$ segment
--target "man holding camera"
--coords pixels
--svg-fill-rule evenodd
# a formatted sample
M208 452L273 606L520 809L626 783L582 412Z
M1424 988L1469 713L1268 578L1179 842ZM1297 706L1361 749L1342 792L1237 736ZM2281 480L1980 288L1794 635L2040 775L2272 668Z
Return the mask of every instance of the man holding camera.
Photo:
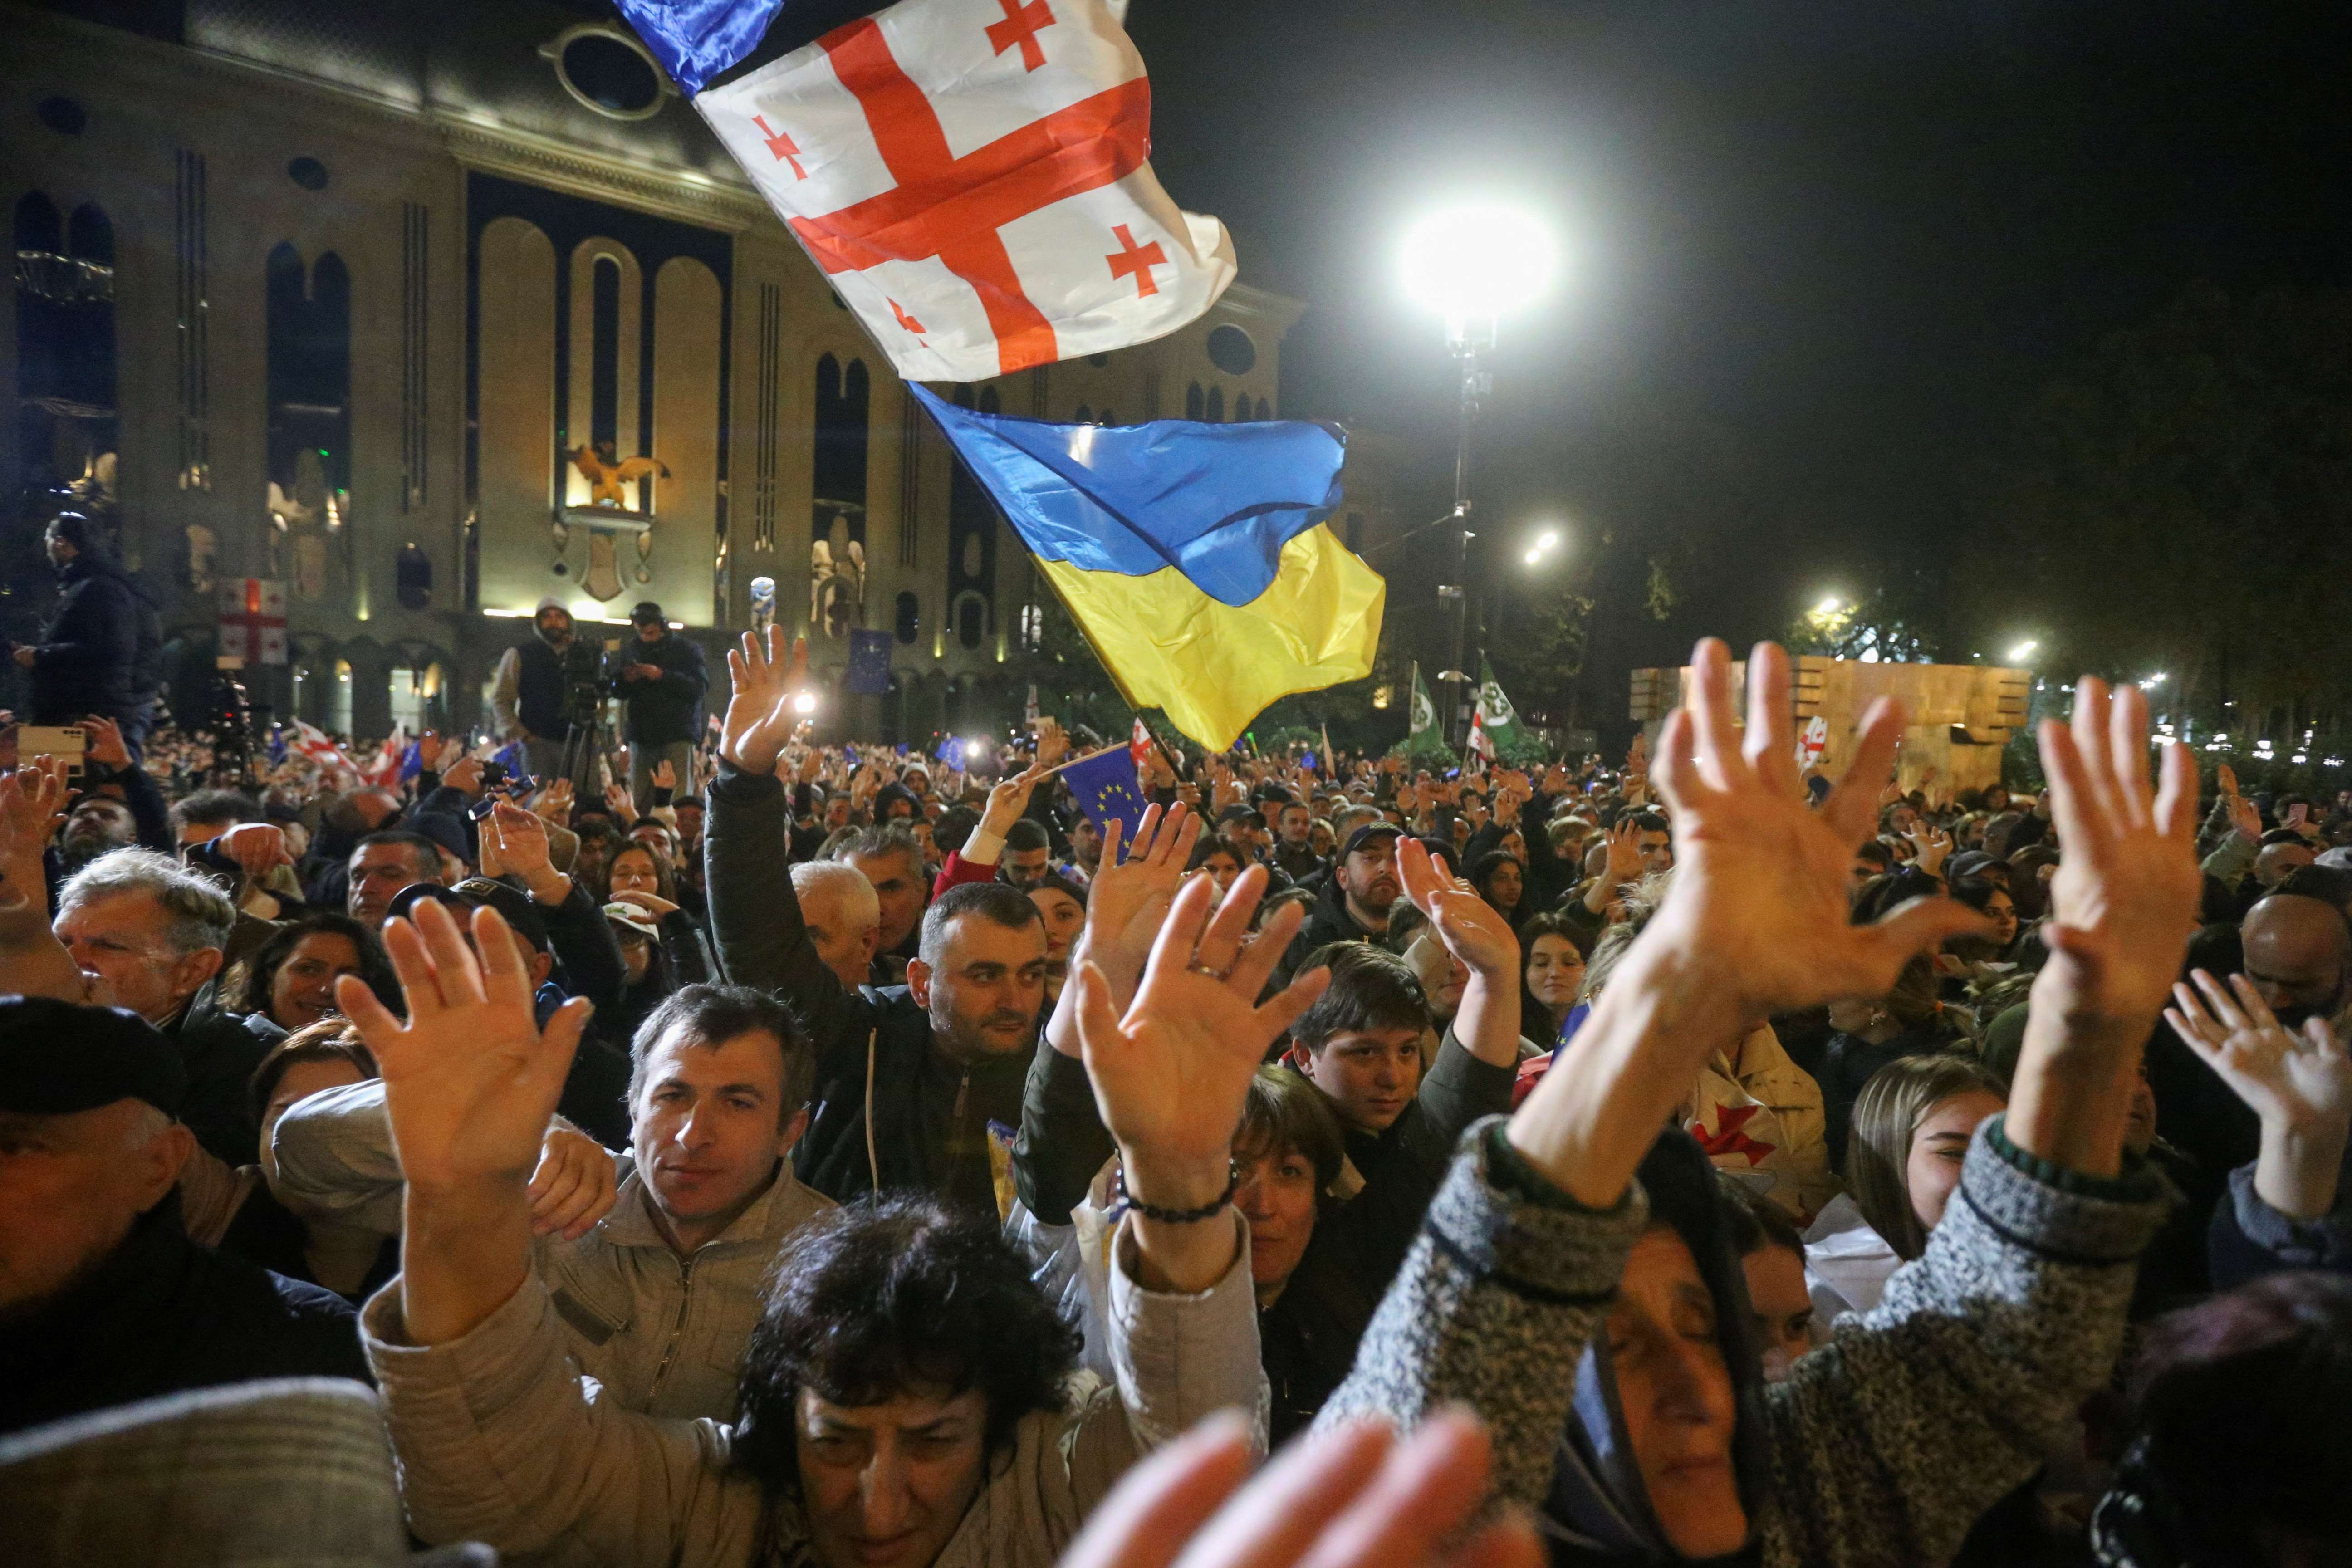
M505 652L495 672L491 706L503 739L522 741L527 771L541 779L551 779L582 770L566 768L566 745L572 735L573 705L574 628L572 614L551 595L541 599L533 617L534 637Z
M653 803L653 774L658 763L668 762L677 790L690 790L690 756L703 722L702 704L709 682L703 653L694 643L674 635L659 604L646 600L635 605L631 617L635 638L611 658L612 690L626 701L626 737L630 745L630 793L641 810Z

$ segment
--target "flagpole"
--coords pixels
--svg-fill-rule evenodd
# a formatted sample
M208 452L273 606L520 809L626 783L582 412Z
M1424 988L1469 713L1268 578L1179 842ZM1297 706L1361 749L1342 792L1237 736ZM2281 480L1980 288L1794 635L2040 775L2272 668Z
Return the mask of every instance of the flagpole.
M1118 751L1129 749L1130 742L1122 742L1067 761L1045 771L1037 776L1042 779L1056 775L1069 769Z

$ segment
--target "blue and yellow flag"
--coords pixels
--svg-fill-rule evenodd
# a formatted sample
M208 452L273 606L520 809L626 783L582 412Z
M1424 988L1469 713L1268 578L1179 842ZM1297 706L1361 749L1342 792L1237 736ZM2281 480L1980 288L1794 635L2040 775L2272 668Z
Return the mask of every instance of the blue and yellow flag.
M1276 698L1366 677L1376 652L1385 591L1383 581L1340 543L1323 521L1339 500L1344 435L1320 425L1296 421L1213 424L1170 420L1126 427L1056 424L969 411L909 386L1034 553L1132 707L1160 707L1181 731L1212 751L1227 751L1251 721Z

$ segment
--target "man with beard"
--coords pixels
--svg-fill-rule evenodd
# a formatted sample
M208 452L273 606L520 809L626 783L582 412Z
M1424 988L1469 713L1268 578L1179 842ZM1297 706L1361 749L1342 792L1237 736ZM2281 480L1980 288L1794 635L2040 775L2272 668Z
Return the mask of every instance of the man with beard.
M1286 955L1280 978L1303 972L1310 956L1333 942L1373 941L1386 932L1389 910L1402 890L1397 869L1397 847L1402 830L1376 818L1365 821L1349 832L1333 865L1327 887L1318 895L1317 906Z
M818 1059L813 1122L793 1154L799 1179L842 1202L871 1191L914 1188L995 1213L997 1201L988 1122L1018 1125L1023 1087L1044 992L1047 942L1035 906L1019 890L997 882L951 888L923 913L906 987L850 989L819 953L789 879L774 874L786 861L787 824L776 764L797 721L792 697L806 684L805 644L796 646L788 668L778 637L764 649L750 636L730 658L733 693L723 724L719 773L708 794L707 869L712 932L729 978L775 993L805 1017ZM903 855L908 875L919 875L919 854L907 838Z
M571 727L566 710L567 686L564 659L574 636L573 617L560 601L551 595L541 601L533 617L534 637L507 650L496 668L491 702L499 732L504 739L522 741L528 772L549 780L562 774ZM583 799L593 792L582 788Z

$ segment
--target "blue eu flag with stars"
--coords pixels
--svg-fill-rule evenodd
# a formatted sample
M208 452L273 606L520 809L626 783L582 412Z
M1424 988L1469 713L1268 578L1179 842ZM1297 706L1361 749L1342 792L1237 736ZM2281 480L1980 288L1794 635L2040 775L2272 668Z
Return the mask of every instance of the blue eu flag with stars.
M887 694L889 683L888 663L892 642L891 634L886 630L852 629L850 638L845 689L851 693Z
M1060 776L1087 816L1107 834L1109 823L1116 821L1120 825L1119 850L1122 862L1147 805L1140 788L1133 755L1127 744L1119 744L1066 767Z

